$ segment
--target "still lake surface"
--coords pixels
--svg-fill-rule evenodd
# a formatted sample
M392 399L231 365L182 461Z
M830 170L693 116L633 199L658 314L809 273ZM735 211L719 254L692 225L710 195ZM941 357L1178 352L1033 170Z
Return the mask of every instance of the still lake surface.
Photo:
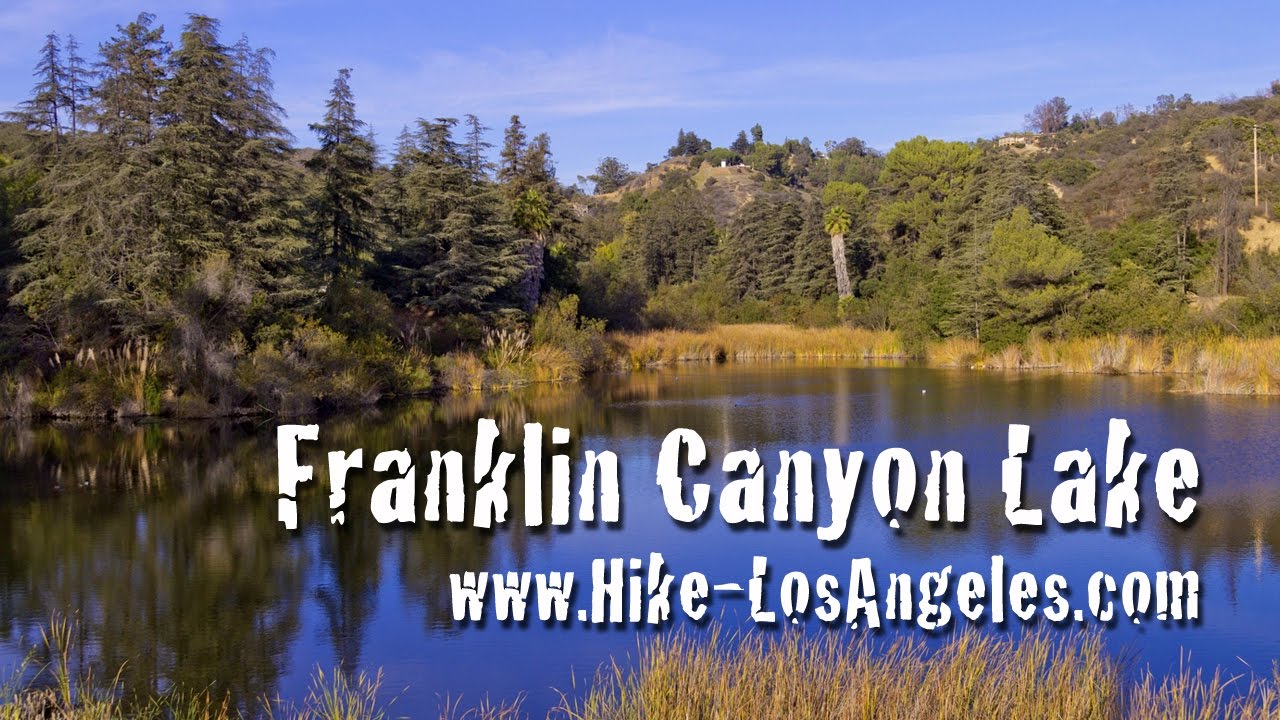
M662 553L673 572L701 571L716 581L748 581L754 554L770 557L773 589L784 572L832 573L846 582L850 557L870 556L882 584L889 572L988 571L991 555L1002 554L1012 572L1062 573L1073 586L1072 607L1081 604L1090 573L1195 569L1201 575L1201 622L1194 624L1122 624L1104 631L1109 646L1162 673L1186 663L1268 675L1280 648L1280 403L1269 399L1204 397L1170 394L1161 378L1067 377L890 367L759 365L683 368L495 397L415 401L320 421L322 437L301 455L324 479L324 451L364 447L367 466L381 450L408 448L418 462L421 488L432 449L473 452L477 417L494 417L514 453L525 421L570 428L576 475L585 449L614 450L621 462L622 526L530 530L515 524L490 533L463 526L386 528L366 511L375 474L351 474L346 525L331 527L322 483L302 486L299 531L286 531L277 520L275 422L163 423L129 426L0 425L0 671L22 660L54 612L76 618L80 643L75 661L108 678L123 665L122 681L131 691L148 692L174 685L226 689L240 702L264 696L303 697L313 668L383 669L394 715L433 716L439 698L526 697L525 709L537 716L558 698L553 688L580 687L610 655L625 661L648 630L568 626L460 626L452 620L448 574L469 570L573 571L581 583L573 610L584 606L592 559ZM893 531L874 509L867 467L847 542L830 547L804 525L733 531L716 515L694 530L669 518L654 480L660 441L675 427L691 427L704 437L713 468L698 479L723 484L718 462L728 450L758 448L764 460L770 497L780 449L813 453L819 510L824 507L823 447L877 452L892 445L910 449L925 475L929 450L959 450L967 459L967 528L931 525L918 514ZM1110 417L1128 420L1136 450L1150 455L1141 483L1142 523L1122 534L1058 527L1048 514L1053 458L1064 449L1088 448L1100 465ZM1047 511L1044 532L1016 532L1004 519L999 477L1009 423L1030 424L1036 442L1026 467L1029 500ZM1152 486L1154 459L1170 447L1188 448L1199 460L1202 488L1194 521L1178 526L1158 511ZM717 599L711 613L741 623L750 610L746 599ZM512 495L513 520L524 498Z

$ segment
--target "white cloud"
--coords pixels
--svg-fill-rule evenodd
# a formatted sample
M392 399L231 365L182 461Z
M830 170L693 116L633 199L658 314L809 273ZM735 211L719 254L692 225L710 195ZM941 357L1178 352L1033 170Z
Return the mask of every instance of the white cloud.
M1070 55L1061 48L1006 48L888 58L838 57L823 55L750 65L748 60L732 60L711 51L636 34L610 33L560 50L515 50L491 47L470 52L428 51L406 65L377 62L354 63L356 91L363 113L384 137L418 116L456 116L470 111L489 118L515 113L546 118L571 118L618 112L709 110L743 107L759 109L782 105L822 108L880 105L886 98L899 105L911 90L949 92L1029 76L1062 65ZM886 88L893 88L892 99L883 96Z
M466 54L434 50L418 58L413 70L376 63L357 65L363 105L375 116L406 110L411 113L463 112L520 112L572 116L642 109L704 106L713 101L702 89L722 62L710 53L636 35L610 34L598 40L556 53L541 50L523 51L489 48Z

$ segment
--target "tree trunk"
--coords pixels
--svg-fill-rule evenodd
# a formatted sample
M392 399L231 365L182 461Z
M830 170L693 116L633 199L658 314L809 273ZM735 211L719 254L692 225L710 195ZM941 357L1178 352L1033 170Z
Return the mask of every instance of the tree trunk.
M521 288L526 312L532 313L536 310L539 299L541 286L544 274L544 256L545 240L540 234L534 236L525 248L526 260L526 273L521 283Z
M844 234L833 234L831 238L832 256L836 274L839 298L851 297L851 291L845 252Z

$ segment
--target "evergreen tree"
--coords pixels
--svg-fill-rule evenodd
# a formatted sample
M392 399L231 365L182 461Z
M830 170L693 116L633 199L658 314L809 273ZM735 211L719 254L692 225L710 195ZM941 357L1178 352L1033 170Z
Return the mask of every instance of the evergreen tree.
M724 268L729 289L737 298L752 297L758 299L773 298L785 292L797 241L804 227L801 209L796 202L764 198L757 198L747 203L735 217L723 247L725 258Z
M323 121L309 126L319 139L321 147L306 165L321 178L321 187L311 214L315 247L327 279L358 271L371 257L377 237L372 200L372 181L375 165L376 149L362 133L365 123L357 117L354 98L349 85L351 71L343 67L334 81Z
M127 26L117 26L117 36L99 46L100 58L96 68L99 81L93 92L92 119L97 128L123 146L138 146L151 142L157 129L159 98L167 80L166 69L170 48L163 38L164 26L153 27L154 15L142 13Z
M159 101L163 121L156 140L162 164L159 176L167 190L159 207L163 234L174 243L185 267L193 267L216 252L228 255L235 270L246 273L252 283L264 287L301 252L298 176L287 160L288 140L280 119L281 110L271 97L270 51L252 49L243 41L232 50L219 42L217 20L193 14L172 57L172 75Z
M86 112L86 105L91 92L87 70L84 59L79 53L79 45L74 36L69 34L65 47L66 55L65 99L71 137L77 135L80 130L81 118Z
M504 142L500 154L500 162L497 175L499 181L511 185L524 175L524 164L527 147L527 137L524 125L517 114L510 117L510 123L504 134Z
M38 79L29 99L21 103L18 110L7 114L9 119L22 125L37 136L37 154L44 155L61 144L64 127L64 116L72 102L67 91L67 71L62 59L62 41L56 33L49 33L40 51L39 59L32 74Z
M154 157L143 149L148 133L127 133L131 111L150 117L156 109L122 99L126 89L141 84L137 77L146 63L137 57L148 48L119 38L103 45L102 84L92 93L90 106L76 105L76 114L92 118L100 132L77 137L38 180L35 188L42 201L22 217L28 232L20 244L26 261L14 276L19 288L15 299L50 331L55 343L87 341L110 343L117 338L153 336L163 323L162 312L177 280L177 263L157 228L154 209L163 193L153 179ZM159 43L158 30L149 44Z
M1045 226L1035 223L1026 207L1018 207L1010 217L995 224L980 276L982 288L994 299L995 313L983 322L983 343L995 347L1025 340L1029 328L1054 320L1082 295L1084 286L1079 277L1083 259L1081 252L1067 246L1050 234Z
M792 253L793 262L787 282L788 291L794 296L814 300L830 294L837 285L829 237L825 232L821 204L810 201L802 209L802 228L795 241Z
M673 177L667 180L667 186L649 201L637 224L634 247L627 248L635 254L633 262L649 288L654 288L661 284L672 284L690 281L698 278L705 262L711 255L717 243L714 221L704 201L688 178Z
M303 193L300 172L289 160L288 135L281 123L282 112L271 96L270 51L253 49L243 40L231 49L219 42L217 21L203 15L192 15L171 58L171 76L160 98L161 125L153 142L158 163L151 182L164 190L156 194L157 228L175 262L167 264L177 274L171 324L177 329L174 346L185 370L184 381L215 402L229 403L231 360L240 347L286 308L296 312L313 297L297 267L307 245L302 230Z
M420 120L411 140L401 143L396 162L403 174L404 222L400 236L392 240L392 247L381 258L375 274L381 287L394 301L438 323L454 315L486 315L500 309L500 292L523 275L526 267L517 250L513 228L502 211L502 202L496 186L475 179L468 168L464 152L451 137L457 120L442 118L432 121Z
M981 155L980 151L964 143L933 140L921 136L897 144L885 157L879 183L888 194L888 201L879 211L878 226L887 237L890 251L914 253L919 257L941 258L952 248L958 236L955 225L961 218L969 196L968 189Z
M593 194L597 195L610 193L618 190L635 177L635 173L631 172L627 166L615 157L609 156L600 160L594 174L584 177L579 176L579 181L591 182L593 186Z
M475 114L466 114L463 119L467 129L465 141L465 148L466 166L476 180L487 179L492 169L492 165L488 159L488 151L492 148L492 144L485 140L485 135L490 129L484 125Z
M1190 148L1174 147L1162 154L1153 186L1159 205L1159 213L1171 230L1160 242L1155 243L1159 258L1154 269L1159 275L1158 282L1175 284L1180 293L1186 294L1192 265L1193 226L1203 212L1199 191L1205 162Z
M698 155L710 151L712 147L710 141L700 138L695 132L691 131L686 133L683 129L679 129L676 144L667 151L667 158Z

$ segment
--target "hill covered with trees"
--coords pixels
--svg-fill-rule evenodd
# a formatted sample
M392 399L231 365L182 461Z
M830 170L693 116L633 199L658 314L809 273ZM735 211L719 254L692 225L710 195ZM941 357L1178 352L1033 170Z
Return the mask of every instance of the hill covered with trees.
M971 338L989 352L1033 340L1116 333L1183 338L1280 335L1280 229L1270 212L1279 199L1280 83L1256 96L1207 102L1164 95L1147 108L1073 112L1065 99L1055 97L1028 113L1026 133L968 143L913 137L882 153L853 137L815 147L808 138L771 141L758 123L721 146L681 128L664 160L636 173L611 156L576 186L557 180L550 139L511 116L499 134L476 117L425 117L402 131L392 148L377 148L362 120L347 70L337 71L324 115L313 119L314 147L298 150L272 94L269 50L222 41L217 20L196 14L174 35L143 13L90 53L53 33L36 59L32 95L0 125L0 357L5 372L0 400L10 414L207 414L259 409L286 411L371 401L382 395L472 385L477 371L458 351L474 351L492 370L548 380L609 367L603 331L699 328L718 323L768 322L894 330L912 353L946 338Z

